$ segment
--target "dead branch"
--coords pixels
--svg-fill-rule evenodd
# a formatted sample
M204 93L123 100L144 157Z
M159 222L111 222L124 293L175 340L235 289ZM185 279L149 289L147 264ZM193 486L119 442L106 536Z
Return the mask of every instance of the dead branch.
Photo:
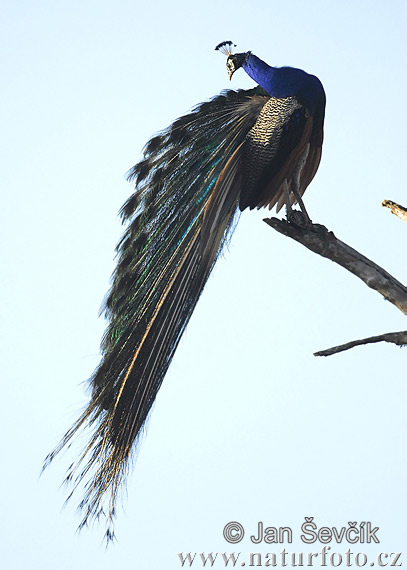
M397 216L404 221L407 221L407 208L404 207L392 201L388 200L384 200L382 203L382 206L389 208L393 214Z
M272 218L263 220L270 226L280 233L297 241L312 251L337 263L358 277L367 285L378 292L387 300L396 306L403 314L407 315L407 288L382 268L343 242L337 239L333 233L323 226L305 222L302 214L297 211L293 211L289 221Z
M348 350L356 346L379 342L389 342L395 344L399 346L403 346L407 345L407 331L399 331L401 332L388 333L357 340L340 345L321 351L314 353L314 356L328 356L344 351Z

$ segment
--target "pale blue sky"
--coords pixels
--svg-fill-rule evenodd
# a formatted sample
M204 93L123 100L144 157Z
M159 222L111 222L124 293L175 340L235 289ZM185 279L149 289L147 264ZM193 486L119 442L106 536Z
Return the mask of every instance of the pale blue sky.
M292 526L296 540L291 550L307 550L298 539L304 516L314 516L318 525L339 526L370 520L379 528L380 545L354 548L369 553L402 551L406 544L407 420L406 352L391 345L364 347L329 359L315 359L313 352L351 339L407 328L402 314L350 274L269 229L262 221L266 211L244 213L228 250L218 263L195 312L158 397L117 524L118 544L105 551L102 545L103 524L76 534L75 503L60 511L66 493L58 488L73 453L61 456L39 481L42 459L76 418L86 400L84 382L96 365L104 322L96 317L113 268L114 247L122 231L116 213L131 191L123 175L138 159L147 138L195 105L229 87L224 58L213 49L221 40L232 39L241 51L251 50L270 64L300 67L319 76L327 93L326 133L321 168L304 198L312 220L327 225L336 235L407 283L405 249L407 226L379 205L385 197L407 204L405 169L407 120L403 102L406 90L405 1L354 1L206 2L198 5L186 2L56 1L4 3L0 24L2 97L1 140L3 203L1 210L3 299L1 343L3 355L1 549L4 568L39 570L127 567L154 570L179 568L178 551L271 551L267 544L255 549L248 539L232 548L223 540L222 529L229 520L238 520L251 532L260 520L272 526ZM254 83L241 71L234 75L231 88L250 88ZM349 545L331 546L344 553Z

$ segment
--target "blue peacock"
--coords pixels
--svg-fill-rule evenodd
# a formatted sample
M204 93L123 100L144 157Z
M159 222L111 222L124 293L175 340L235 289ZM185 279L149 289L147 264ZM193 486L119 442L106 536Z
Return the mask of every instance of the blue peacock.
M289 67L271 67L252 53L232 53L233 42L223 42L215 48L227 56L229 79L241 67L258 85L250 90L228 90L176 120L171 126L154 136L145 146L143 159L129 171L129 180L135 183L135 192L122 207L120 215L127 228L117 247L117 266L112 277L112 285L102 307L109 322L101 344L102 360L90 379L92 394L88 406L46 461L46 466L81 428L91 427L90 439L78 461L69 468L66 478L76 487L83 483L86 492L80 504L83 514L81 525L105 512L108 522L106 537L112 539L118 493L125 483L131 457L135 450L147 418L182 335L217 259L234 226L239 211L267 206L279 210L285 204L289 214L296 201L307 217L301 197L317 171L321 156L325 107L325 92L318 78L302 70Z

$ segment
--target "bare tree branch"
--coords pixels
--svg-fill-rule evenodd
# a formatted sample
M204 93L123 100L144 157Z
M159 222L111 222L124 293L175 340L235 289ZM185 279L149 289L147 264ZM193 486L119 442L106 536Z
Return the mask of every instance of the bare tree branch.
M381 342L383 341L393 343L400 346L404 346L407 345L407 331L401 331L399 332L389 333L383 334L349 342L345 344L336 346L325 350L314 353L314 356L328 356L344 351L348 350L356 346L372 343Z
M334 234L322 225L304 222L303 214L297 211L293 211L289 221L272 218L263 220L270 226L279 232L299 242L312 251L337 263L358 277L367 285L378 292L407 316L407 288L382 268L343 242L337 239Z
M407 221L407 208L404 207L392 201L388 200L384 200L382 203L382 206L389 208L393 214L397 216L404 221Z

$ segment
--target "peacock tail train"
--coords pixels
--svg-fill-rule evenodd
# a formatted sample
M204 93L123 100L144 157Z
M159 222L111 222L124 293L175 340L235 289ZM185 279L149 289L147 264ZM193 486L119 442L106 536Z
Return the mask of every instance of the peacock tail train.
M238 209L240 172L239 161L243 141L269 96L259 87L249 91L228 91L210 101L198 106L193 112L178 119L166 130L151 139L144 148L144 159L130 170L127 177L136 184L136 190L123 206L120 213L123 221L129 224L117 247L117 266L113 276L112 285L103 308L109 323L101 345L102 361L91 378L92 396L88 406L57 447L45 460L48 464L81 427L91 426L93 434L78 462L67 473L67 479L77 485L89 477L85 494L80 506L84 513L81 527L90 519L100 515L107 494L109 502L108 513L109 522L113 520L117 495L126 477L129 459L181 337L217 258L232 229ZM108 527L108 538L113 531Z

